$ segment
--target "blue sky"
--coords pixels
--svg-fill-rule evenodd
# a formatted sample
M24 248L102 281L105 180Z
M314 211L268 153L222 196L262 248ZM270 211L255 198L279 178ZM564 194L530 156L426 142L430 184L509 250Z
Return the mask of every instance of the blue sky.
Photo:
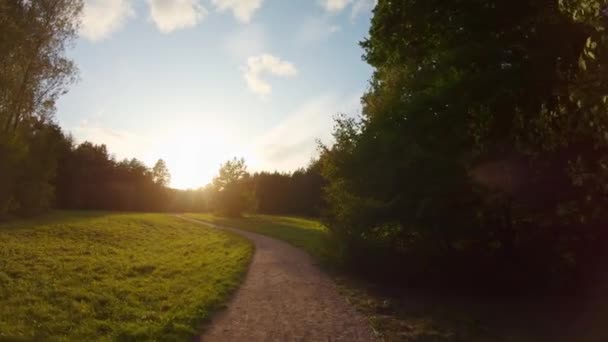
M316 152L315 139L331 143L332 117L337 113L357 114L360 110L359 99L367 87L372 70L360 59L363 52L358 44L367 34L374 0L86 0L79 37L70 54L80 68L80 81L59 101L57 117L62 127L73 134L78 143L85 140L105 144L118 159L135 157L151 165L159 158L166 160L172 175L172 186L179 188L196 188L209 182L222 162L235 156L245 158L251 171L268 170L290 171L307 164Z

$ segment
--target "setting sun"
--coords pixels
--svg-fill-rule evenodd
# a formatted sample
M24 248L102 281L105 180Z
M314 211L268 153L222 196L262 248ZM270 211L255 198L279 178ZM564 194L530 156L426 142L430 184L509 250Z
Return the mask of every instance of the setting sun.
M195 189L207 185L217 173L221 163L235 156L249 158L247 151L240 149L232 143L225 131L216 126L208 125L197 129L185 127L180 127L168 132L166 136L150 149L153 153L148 157L152 160L156 155L166 161L172 176L171 186L177 189Z

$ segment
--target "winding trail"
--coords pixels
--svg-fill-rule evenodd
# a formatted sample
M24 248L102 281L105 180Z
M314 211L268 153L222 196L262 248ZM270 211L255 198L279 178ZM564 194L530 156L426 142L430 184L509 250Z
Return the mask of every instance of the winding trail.
M243 236L253 242L256 249L244 282L236 293L226 309L218 314L212 321L207 331L201 337L201 341L344 341L375 341L366 318L349 305L338 292L332 280L315 266L311 257L303 251L279 240L257 234L221 226L200 220L179 216L183 219L219 229L231 231Z

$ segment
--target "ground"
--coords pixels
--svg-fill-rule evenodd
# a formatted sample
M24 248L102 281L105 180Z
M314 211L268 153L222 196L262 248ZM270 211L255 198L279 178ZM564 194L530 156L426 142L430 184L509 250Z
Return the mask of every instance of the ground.
M344 297L367 317L378 338L385 341L433 342L451 342L468 341L475 342L498 341L513 342L562 341L593 342L608 341L608 330L605 326L605 318L608 314L608 286L600 284L590 296L554 296L519 298L515 297L490 297L450 294L389 288L384 284L375 284L366 279L356 278L350 273L342 272L331 265L333 253L328 231L317 220L300 218L258 215L251 215L240 218L224 218L206 214L188 214L189 217L246 231L271 236L306 250L325 270L329 271Z
M339 293L335 284L327 274L321 272L307 253L286 243L276 239L240 230L232 230L244 236L255 244L256 251L245 280L226 309L217 316L202 337L201 341L248 341L252 342L279 341L332 341L361 342L374 341L375 337L365 316L359 313ZM208 222L185 218L208 226ZM212 225L219 229L231 229L224 226Z
M69 212L59 212L45 218L0 224L0 339L71 340L186 340L199 334L201 326L225 301L242 280L252 254L252 244L237 235L200 226L171 216L156 214L118 214Z

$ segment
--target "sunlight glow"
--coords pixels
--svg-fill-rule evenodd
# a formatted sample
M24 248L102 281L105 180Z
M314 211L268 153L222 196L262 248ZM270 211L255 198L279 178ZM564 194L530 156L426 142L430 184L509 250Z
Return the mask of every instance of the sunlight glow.
M197 189L210 183L217 172L221 163L235 156L247 158L250 154L236 147L234 143L223 130L213 126L207 129L196 130L182 127L170 130L164 139L160 139L157 146L151 150L154 156L159 156L165 160L172 176L171 187L179 189Z

